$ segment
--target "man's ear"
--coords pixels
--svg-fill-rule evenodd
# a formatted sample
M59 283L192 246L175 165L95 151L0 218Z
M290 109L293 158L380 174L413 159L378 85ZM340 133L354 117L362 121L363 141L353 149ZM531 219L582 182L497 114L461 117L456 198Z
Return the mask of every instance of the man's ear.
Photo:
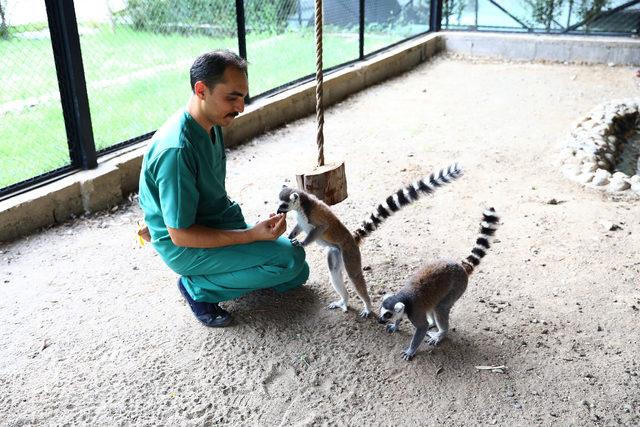
M201 81L197 81L194 85L194 93L196 94L199 99L203 100L205 95L205 91L207 91L208 90L206 85Z
M400 313L404 311L405 305L401 302L399 302L395 304L394 308L394 312L396 313Z

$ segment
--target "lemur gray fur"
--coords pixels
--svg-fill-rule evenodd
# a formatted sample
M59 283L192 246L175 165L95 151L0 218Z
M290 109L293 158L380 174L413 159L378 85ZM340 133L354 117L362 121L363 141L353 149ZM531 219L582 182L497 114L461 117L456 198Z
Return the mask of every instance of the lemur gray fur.
M297 214L297 223L288 237L296 244L306 246L315 241L328 248L327 258L332 284L341 299L328 304L330 309L339 308L347 312L348 293L344 284L342 271L344 267L350 280L354 285L357 293L365 306L360 315L365 318L373 310L367 290L361 264L360 243L387 218L405 206L419 199L421 194L431 194L438 187L451 182L463 174L462 168L455 162L450 166L417 181L396 192L387 198L385 202L378 205L376 211L369 216L358 229L351 233L325 203L313 195L298 189L283 187L279 195L280 203L277 212L282 214L294 210ZM302 231L306 232L306 238L299 243L294 238Z
M406 315L416 329L410 344L408 348L402 351L402 357L406 360L411 360L423 339L428 334L427 343L435 346L444 339L448 331L450 310L466 290L469 277L485 255L490 246L490 240L498 226L499 218L494 209L490 208L483 212L483 219L480 225L480 234L470 255L465 259L459 262L444 259L431 262L419 270L413 277L408 280L399 292L385 295L380 308L379 322L387 325L387 331L391 333L396 331L402 318ZM438 332L427 332L434 322Z

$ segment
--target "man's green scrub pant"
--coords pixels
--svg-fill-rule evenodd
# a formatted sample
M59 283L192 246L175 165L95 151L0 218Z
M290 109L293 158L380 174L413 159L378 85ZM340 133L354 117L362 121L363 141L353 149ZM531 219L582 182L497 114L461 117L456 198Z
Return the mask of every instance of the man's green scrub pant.
M187 257L191 258L188 266L183 262L177 263L184 265L175 268L170 261L166 263L175 271L182 276L183 285L194 300L213 303L234 299L258 289L273 288L280 293L302 285L309 277L309 267L305 260L305 253L303 247L293 246L289 240L281 236L274 241L262 241L219 248L202 249L184 248L180 258Z

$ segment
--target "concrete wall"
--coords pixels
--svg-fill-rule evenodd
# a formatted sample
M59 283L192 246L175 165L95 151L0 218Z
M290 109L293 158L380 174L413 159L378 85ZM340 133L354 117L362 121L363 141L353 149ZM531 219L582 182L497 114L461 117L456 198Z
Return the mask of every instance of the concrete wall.
M640 39L626 38L571 36L533 35L527 34L506 34L463 32L443 32L442 36L445 50L449 52L473 56L480 56L513 60L530 61L543 61L594 64L640 65Z
M442 32L410 41L361 63L355 64L326 76L324 80L324 101L326 106L339 102L351 94L410 70L443 50L466 55L495 57L513 60L632 64L640 64L640 40L624 38L595 38L560 36ZM12 240L46 226L62 222L74 215L106 209L120 202L124 196L137 190L140 167L146 142L101 159L99 167L95 170L78 172L59 180L0 202L0 242ZM315 113L315 84L311 82L253 104L224 131L226 146L237 145L268 130Z

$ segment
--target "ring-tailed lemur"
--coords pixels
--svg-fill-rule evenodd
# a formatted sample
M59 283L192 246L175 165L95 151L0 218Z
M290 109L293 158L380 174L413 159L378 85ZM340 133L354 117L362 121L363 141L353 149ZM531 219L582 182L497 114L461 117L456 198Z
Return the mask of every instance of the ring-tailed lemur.
M490 246L490 240L498 226L499 218L494 209L489 207L483 214L479 236L473 249L467 258L459 262L451 260L437 260L428 264L419 270L413 277L408 280L399 292L385 295L380 308L379 322L387 325L387 331L391 333L396 331L402 318L406 315L416 329L409 347L402 352L402 357L406 360L410 360L427 333L429 334L428 343L435 346L446 336L449 326L449 316L451 308L466 290L469 277L485 255ZM427 332L434 321L438 332ZM391 321L395 323L386 324Z
M463 174L461 167L456 163L407 186L388 197L384 203L379 204L375 212L370 215L359 228L352 233L347 229L326 204L314 196L301 190L283 187L279 195L280 204L277 213L284 213L294 210L297 214L297 224L288 236L294 243L306 246L314 241L328 247L328 263L332 285L342 299L330 303L328 309L339 308L347 312L348 293L344 284L342 271L344 267L364 305L361 316L367 318L372 308L361 266L361 254L358 245L387 218L405 206L419 199L421 194L430 194L438 187L451 182ZM305 238L300 244L294 239L303 229L307 233Z

